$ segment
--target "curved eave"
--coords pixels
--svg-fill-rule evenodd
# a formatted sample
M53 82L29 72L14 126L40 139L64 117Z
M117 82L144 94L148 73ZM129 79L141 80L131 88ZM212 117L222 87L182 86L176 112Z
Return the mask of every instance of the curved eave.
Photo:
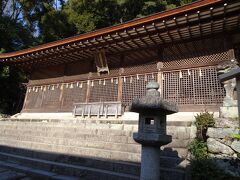
M88 59L93 57L94 53L99 49L104 48L107 54L114 54L132 49L150 47L162 44L172 43L178 41L215 34L221 32L236 30L239 25L240 3L238 0L227 1L225 0L204 0L171 10L151 15L144 18L133 20L123 24L105 28L92 32L41 45L36 47L15 52L0 54L0 62L21 66L30 66L38 64L55 64L64 63L81 59Z
M9 58L35 52L35 51L39 51L44 50L50 48L52 48L70 43L72 43L76 41L79 41L91 38L98 36L101 36L106 34L115 32L134 27L135 26L140 26L143 24L155 21L156 20L167 18L170 18L171 16L175 16L179 14L188 12L193 10L197 8L199 8L210 5L213 5L223 1L224 0L205 0L201 1L198 1L198 2L187 5L167 11L161 13L157 13L143 18L137 19L121 24L114 26L109 27L100 29L95 31L79 35L48 43L44 44L31 48L18 51L14 52L0 54L0 59L5 58Z

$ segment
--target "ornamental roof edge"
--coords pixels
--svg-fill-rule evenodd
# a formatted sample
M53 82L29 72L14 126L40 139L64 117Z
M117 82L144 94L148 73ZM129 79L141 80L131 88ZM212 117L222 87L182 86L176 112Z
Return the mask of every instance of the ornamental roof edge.
M47 43L30 48L18 51L0 54L0 60L2 59L6 59L24 55L52 48L54 48L83 40L85 40L96 37L118 32L127 29L139 26L159 20L166 18L168 18L179 15L184 13L186 14L199 8L205 7L213 5L220 3L225 2L225 0L202 0L193 3L182 6L177 8L162 12L157 13L141 18L136 19L120 24L100 29L90 32L87 33L74 36L60 40Z

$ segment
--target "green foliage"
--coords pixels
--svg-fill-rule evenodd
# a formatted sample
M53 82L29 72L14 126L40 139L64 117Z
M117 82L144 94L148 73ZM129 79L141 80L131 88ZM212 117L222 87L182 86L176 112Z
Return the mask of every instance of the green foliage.
M30 32L29 35L40 35L35 40L36 43L43 43L60 39L74 35L89 32L101 28L110 26L155 13L171 9L192 2L196 0L121 0L46 0L40 0L36 1L28 0L20 0L12 1L11 7L5 5L9 2L6 0L2 0L0 3L0 7L5 7L0 9L0 15L5 17L7 11L8 17L16 23L24 24ZM20 46L19 49L24 48Z
M16 113L17 110L20 110L21 103L24 96L24 92L25 90L22 84L22 82L26 82L26 78L21 71L12 67L11 67L0 65L0 113L7 114L12 114Z
M24 91L22 84L26 79L22 72L12 67L9 67L3 64L0 64L0 113L7 114L11 114L16 113L16 109L20 109L20 99L22 99L24 95L23 93ZM19 50L31 46L35 40L31 32L28 28L23 22L19 21L12 17L12 13L9 9L10 13L5 13L1 10L0 23L0 53L8 52L13 51ZM5 1L0 1L0 3L3 2Z
M52 15L48 17L46 12L39 21L40 22L41 37L43 42L50 39L51 42L53 38L54 39L60 39L63 37L67 37L73 34L79 34L114 25L131 20L137 18L146 16L155 13L163 11L174 8L181 5L195 1L193 0L168 0L164 1L160 0L68 0L62 8L60 13L66 14L65 15L64 23L67 24L69 29L64 30L64 28L55 23L50 22L56 22L59 20L57 16ZM50 32L48 31L50 24L55 24L55 28L51 27ZM51 38L43 38L48 36L48 34L51 33ZM58 32L59 29L63 29L61 33ZM43 30L46 25L46 30L46 31ZM56 12L56 9L52 10ZM46 21L43 20L46 19Z
M213 127L215 123L215 121L213 116L214 115L206 111L204 112L203 112L199 114L198 113L196 117L195 115L195 124L197 128L197 138L204 140L208 139L207 138L206 131L207 133L207 128L209 127Z
M195 159L203 159L208 157L207 149L207 145L206 142L203 141L198 139L194 139L188 146L188 151L193 155Z
M206 111L207 112L203 112L199 114L196 115L198 116L195 116L196 121L195 122L196 127L199 129L207 129L209 127L213 127L215 123L215 121L213 116L214 115L210 113Z
M4 49L7 52L11 51L18 50L25 48L32 44L32 43L34 40L32 35L28 28L20 23L21 22L15 22L9 17L7 17L3 16L5 17L0 17L0 49Z
M226 174L220 169L218 167L215 163L214 160L210 159L196 159L191 161L191 179L194 180L231 180L229 179L234 180L234 177L229 176L231 175Z
M240 134L230 134L231 137L237 140L240 140Z
M52 10L48 12L41 18L40 24L39 22L40 32L40 38L41 42L50 42L56 40L63 39L64 37L68 37L75 33L76 29L74 27L68 20L67 14L65 12L56 10Z
M96 28L96 17L95 17L93 12L95 5L93 1L89 1L81 0L82 1L74 0L69 0L66 5L65 5L63 10L66 15L67 15L69 23L73 25L74 26L76 30L75 34L79 34L95 30Z

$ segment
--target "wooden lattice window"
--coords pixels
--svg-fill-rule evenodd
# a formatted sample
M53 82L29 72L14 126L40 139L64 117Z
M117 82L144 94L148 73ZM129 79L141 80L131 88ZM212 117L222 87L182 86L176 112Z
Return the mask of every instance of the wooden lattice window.
M124 106L129 106L132 101L134 98L138 98L143 96L146 95L146 88L147 82L153 80L157 81L157 73L154 73L150 74L138 75L123 77L122 102Z
M113 78L109 79L105 79L95 80L89 81L90 85L90 91L89 102L100 102L113 101L117 101L118 95L118 84L119 79L117 78Z
M65 110L72 111L73 105L73 103L85 102L86 101L87 83L88 82L82 82L80 83L71 83L63 85L63 89L62 102L61 109L65 111Z
M37 88L28 88L27 93L27 98L25 104L25 109L37 109L41 108L42 97L42 93L44 92L40 91L40 88L36 87Z
M229 51L224 51L226 52L217 53L209 55L203 56L200 55L196 57L188 57L186 58L182 57L179 59L173 60L169 59L168 61L167 57L163 63L163 68L170 69L178 69L186 67L193 67L199 65L206 65L210 63L217 63L222 61L227 60L229 59L231 54Z
M203 105L212 104L218 104L222 103L224 96L224 90L219 81L218 82L217 72L215 67L205 67L207 68L202 68L185 70L168 72L163 72L163 98L181 105L188 104L199 104Z
M54 85L50 86L47 86L49 87L43 90L44 94L43 98L42 107L45 109L51 108L56 109L60 107L60 97L61 91L59 87L59 84L58 86Z

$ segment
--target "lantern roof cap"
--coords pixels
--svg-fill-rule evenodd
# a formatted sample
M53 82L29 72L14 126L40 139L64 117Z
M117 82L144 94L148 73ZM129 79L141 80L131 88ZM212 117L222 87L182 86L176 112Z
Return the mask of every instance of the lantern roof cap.
M160 92L158 91L159 87L159 85L158 83L154 81L150 81L146 86L147 90L146 96L139 98L135 98L132 102L130 107L130 111L135 112L141 113L142 112L152 110L150 111L161 112L164 114L170 114L178 112L178 108L176 104L172 102L167 101L160 97Z

